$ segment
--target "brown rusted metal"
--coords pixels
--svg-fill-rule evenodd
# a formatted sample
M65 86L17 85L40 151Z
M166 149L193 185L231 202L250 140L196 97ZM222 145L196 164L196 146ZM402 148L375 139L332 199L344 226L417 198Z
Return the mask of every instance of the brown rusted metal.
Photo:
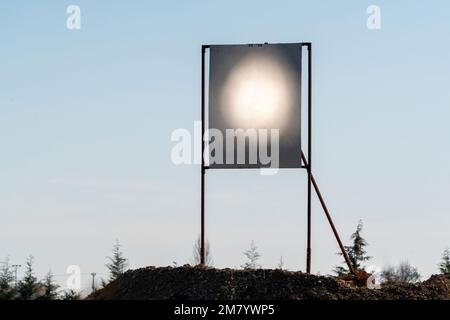
M311 226L312 222L311 220L312 218L311 214L312 210L311 196L312 192L312 151L312 80L312 48L311 43L305 43L308 50L308 106L307 104L308 112L308 123L307 127L308 133L308 158L307 171L308 175L307 190L307 262L306 269L307 273L311 273L311 260L312 250L311 246L312 228Z
M201 192L200 196L201 200L201 215L200 248L200 265L205 266L205 211L204 205L205 175L204 152L204 143L205 121L205 54L207 46L202 46L201 49L201 112L201 125L202 129L201 140Z
M335 237L337 241L343 256L349 269L350 273L355 274L356 274L352 264L339 236L339 235L333 222L330 214L324 200L320 191L313 175L311 173L311 178L313 186L315 190L328 221L331 227ZM307 160L303 152L302 153L302 159L307 166Z

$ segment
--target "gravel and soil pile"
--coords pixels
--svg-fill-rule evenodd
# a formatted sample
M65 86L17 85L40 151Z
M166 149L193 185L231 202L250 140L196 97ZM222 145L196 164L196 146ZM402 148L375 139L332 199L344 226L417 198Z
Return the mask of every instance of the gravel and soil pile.
M294 272L279 270L245 270L223 269L192 267L188 265L181 267L168 267L160 268L150 267L127 271L115 281L88 297L88 299L109 300L113 299L124 300L142 300L155 299L159 300L178 299L213 300L218 299L235 300L322 299L356 299L360 300L375 299L450 299L450 278L442 275L434 275L428 280L414 284L401 283L385 285L380 289L369 289L365 286L359 287L356 281L339 279L334 277L310 275L300 272Z

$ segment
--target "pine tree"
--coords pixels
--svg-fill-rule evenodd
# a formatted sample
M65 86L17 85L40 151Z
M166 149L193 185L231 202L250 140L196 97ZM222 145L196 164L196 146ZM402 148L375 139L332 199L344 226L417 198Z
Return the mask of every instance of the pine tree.
M283 270L284 268L284 260L283 256L280 256L280 259L277 267L279 270Z
M14 285L14 274L9 264L9 259L6 259L0 270L0 300L6 300L13 299L16 295L16 291Z
M368 244L366 240L361 235L363 227L363 223L361 219L358 223L356 230L351 236L350 240L351 239L353 243L351 246L345 246L345 249L349 257L351 263L355 270L364 270L363 263L371 259L371 257L366 255L366 251L365 248ZM338 266L333 271L339 276L349 273L349 271L346 267ZM342 253L340 252L337 254L342 255Z
M80 294L74 290L73 289L69 289L69 290L64 291L61 296L61 299L64 300L80 300Z
M257 263L261 255L258 253L257 248L253 240L250 245L250 249L244 252L244 254L248 259L249 261L245 263L242 267L245 269L257 269L262 267Z
M51 271L49 271L46 276L42 284L44 289L44 293L40 298L40 299L47 300L54 300L58 298L58 292L59 286L54 282L53 275Z
M201 239L202 238L198 237L196 243L194 244L193 251L193 264L198 266L201 262ZM211 255L210 245L208 241L205 241L205 263L208 267L213 265L212 253Z
M442 275L443 274L449 276L450 276L450 249L448 248L446 248L443 253L442 256L441 262L439 264L439 269Z
M36 298L36 290L38 286L37 278L34 276L34 272L33 267L34 260L33 256L30 255L26 263L26 267L25 274L24 278L19 282L18 286L18 290L20 295L20 299L25 300L30 300Z
M113 253L112 257L108 257L111 263L107 263L106 266L109 270L110 274L109 280L112 281L116 280L117 278L125 272L128 265L128 261L127 260L124 256L120 249L121 246L118 240L116 243L113 247Z

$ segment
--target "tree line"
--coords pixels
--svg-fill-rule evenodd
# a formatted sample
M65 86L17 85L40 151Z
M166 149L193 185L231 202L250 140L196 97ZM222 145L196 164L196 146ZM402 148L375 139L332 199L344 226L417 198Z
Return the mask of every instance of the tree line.
M53 274L51 270L47 273L43 279L38 279L35 274L34 267L34 257L30 255L26 261L24 274L21 279L17 279L17 271L18 265L11 265L8 258L2 264L0 271L0 300L77 300L81 299L80 292L73 289L61 290L60 286L55 282ZM106 265L109 272L109 278L101 280L101 286L106 286L109 282L113 281L126 271L128 266L128 262L120 248L121 244L117 241L113 248L111 256L107 257L108 261ZM95 282L92 287L95 292Z
M54 300L58 299L67 300L76 300L81 298L80 293L72 289L64 290L54 281L54 276L50 270L41 281L36 277L34 269L34 257L30 255L25 264L25 271L22 279L17 279L17 265L11 265L7 258L0 268L0 300L10 299L19 300ZM359 220L355 232L350 236L351 244L345 247L353 268L358 271L367 269L366 263L373 258L367 254L368 243L362 235L363 223ZM395 266L385 266L380 273L382 283L408 282L413 283L420 280L420 272L406 260ZM109 272L109 278L100 280L102 287L115 280L128 269L128 260L122 252L120 244L117 240L113 247L111 256L107 257L108 261L106 265ZM259 262L261 256L254 241L251 241L249 249L243 252L246 261L240 266L244 269L258 269L262 267ZM446 248L442 254L441 260L438 264L438 269L441 274L450 276L450 249ZM200 264L200 238L198 238L193 247L193 257L191 263L195 265ZM213 260L209 242L205 242L205 257L206 265L213 266ZM339 277L349 273L344 260L343 266L336 266L332 271ZM284 269L284 260L281 255L278 265L278 269ZM92 291L96 290L94 281ZM175 261L173 266L178 266Z
M350 236L351 244L344 247L347 253L351 264L356 271L366 271L366 264L373 258L367 254L367 249L368 243L362 235L363 227L363 223L361 219L357 225L355 232ZM419 281L421 276L417 268L411 265L409 260L401 261L397 266L388 265L381 269L380 276L381 283L393 283L400 282L413 283ZM259 261L262 255L258 252L256 244L252 241L249 249L243 252L247 260L241 267L245 269L256 269L261 268ZM441 260L438 264L439 273L445 275L450 276L450 249L446 248L442 254ZM336 276L341 277L349 273L346 262L343 260L343 266L339 265L334 268L333 272ZM194 264L200 264L200 238L194 246ZM206 264L212 266L212 257L209 243L207 241L205 247ZM284 263L282 255L277 268L283 269ZM341 252L337 253L342 256Z
M408 260L404 260L396 266L389 265L384 267L380 272L380 276L382 283L391 283L400 282L413 283L419 281L421 276L417 268L411 265ZM360 219L355 232L350 237L352 244L349 246L344 246L347 252L352 265L357 270L366 270L366 262L370 261L372 257L367 255L366 247L368 246L368 242L362 237L363 223ZM450 277L450 249L447 247L442 254L441 261L437 264L439 273ZM335 275L341 276L349 272L346 267L338 266L334 268Z

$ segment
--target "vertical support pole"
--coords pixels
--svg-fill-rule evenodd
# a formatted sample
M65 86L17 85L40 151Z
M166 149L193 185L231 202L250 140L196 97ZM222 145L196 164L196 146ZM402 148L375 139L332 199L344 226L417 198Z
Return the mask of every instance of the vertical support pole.
M307 254L306 271L308 274L311 273L311 215L312 205L311 201L312 185L312 167L311 169L312 161L312 79L312 48L311 43L307 43L308 53L308 159L307 170L308 176L307 199Z
M96 273L92 272L94 273L91 273L92 279L92 285L91 283L92 288L92 292L95 293L96 290L95 285L95 279Z
M201 77L202 84L201 85L201 128L202 126L201 135L201 195L200 193L201 203L200 207L201 213L201 224L200 247L200 265L205 266L205 221L204 194L205 176L204 153L204 143L205 121L205 58L206 46L202 45L201 52L201 68L202 72Z
M19 268L22 266L18 264L15 264L11 266L14 268L14 288L16 288L17 290L18 285L17 276L18 268Z
M351 274L356 274L354 268L342 242L337 231L327 207L320 191L313 175L311 176L312 180L312 183L320 202L331 228L340 248L342 254L348 267ZM302 152L301 156L304 163L307 165L307 161L305 156L303 152Z

